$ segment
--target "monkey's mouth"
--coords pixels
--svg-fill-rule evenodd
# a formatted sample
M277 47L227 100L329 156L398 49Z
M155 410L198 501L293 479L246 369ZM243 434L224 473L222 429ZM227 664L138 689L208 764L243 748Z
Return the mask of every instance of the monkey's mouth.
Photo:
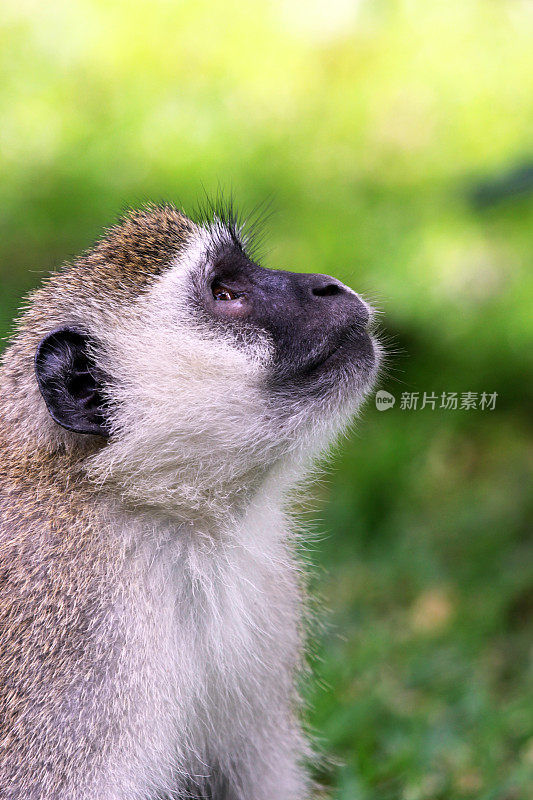
M354 325L344 331L325 349L307 363L302 371L304 375L310 376L316 373L327 371L347 362L354 362L362 366L369 367L374 363L375 355L372 336L367 329L358 325Z

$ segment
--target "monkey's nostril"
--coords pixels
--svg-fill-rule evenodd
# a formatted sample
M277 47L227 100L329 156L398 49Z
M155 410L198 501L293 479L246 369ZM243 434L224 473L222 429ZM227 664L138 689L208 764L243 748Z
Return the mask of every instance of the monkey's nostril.
M342 287L337 284L333 283L328 283L323 285L312 288L312 294L316 296L322 297L326 297L338 295L343 293Z

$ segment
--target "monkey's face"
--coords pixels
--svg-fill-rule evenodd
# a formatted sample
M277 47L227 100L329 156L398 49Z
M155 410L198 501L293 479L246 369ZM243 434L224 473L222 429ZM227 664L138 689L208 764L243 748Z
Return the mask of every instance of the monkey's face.
M348 422L371 385L378 366L379 350L368 331L371 310L358 295L333 277L264 269L248 257L235 232L218 222L211 226L195 227L183 248L149 286L112 317L112 324L100 321L88 351L72 332L62 342L49 336L41 345L36 361L40 387L54 419L72 430L109 437L90 462L93 474L105 481L114 480L126 494L144 502L187 503L188 508L205 505L206 491L219 497L251 482L280 461L322 448Z
M307 405L335 401L351 402L365 390L376 369L377 350L368 331L372 310L354 291L330 276L319 274L303 274L263 268L252 261L237 241L222 238L197 270L191 272L191 300L206 328L225 332L244 348L249 342L253 351L254 333L259 341L267 340L271 347L271 358L264 371L264 387L266 398L272 405L280 401Z

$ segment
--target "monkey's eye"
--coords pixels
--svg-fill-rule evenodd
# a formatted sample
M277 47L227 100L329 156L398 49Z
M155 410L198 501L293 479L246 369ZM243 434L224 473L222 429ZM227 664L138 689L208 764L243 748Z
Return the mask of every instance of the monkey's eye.
M211 289L213 296L216 301L229 301L237 299L240 295L234 292L227 287L222 284L217 280L214 280L211 286Z

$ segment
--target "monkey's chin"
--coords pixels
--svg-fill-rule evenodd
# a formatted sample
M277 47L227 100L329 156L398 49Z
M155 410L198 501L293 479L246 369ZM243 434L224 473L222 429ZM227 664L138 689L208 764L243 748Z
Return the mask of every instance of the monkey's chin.
M355 396L361 398L370 391L376 379L380 361L381 349L377 341L366 330L353 332L334 347L323 357L305 370L305 374L310 392L324 396L330 395L337 395L340 401L345 400L349 401Z
M328 351L309 365L305 371L310 375L319 375L325 372L349 370L353 369L362 376L366 375L370 376L375 367L378 357L375 340L366 330L354 330L336 344Z
M307 423L320 425L339 415L343 420L354 416L375 383L378 374L381 357L381 348L378 341L364 330L350 336L313 363L308 363L304 368L270 384L270 397L273 404L284 415L298 417Z

